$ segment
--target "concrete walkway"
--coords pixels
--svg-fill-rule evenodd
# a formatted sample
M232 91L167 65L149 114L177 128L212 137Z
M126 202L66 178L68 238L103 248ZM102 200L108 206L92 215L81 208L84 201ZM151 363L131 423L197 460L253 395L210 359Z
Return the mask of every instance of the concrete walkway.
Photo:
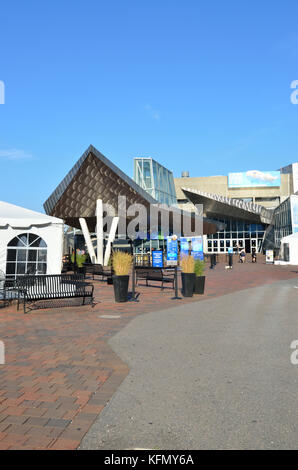
M297 310L298 288L298 279L292 279L258 287L161 311L145 314L134 319L121 331L108 342L112 348L131 369L126 378L86 435L81 444L80 449L131 449L135 448L166 449L296 449L298 441L298 366L292 365L290 361L292 340L298 340L298 314Z

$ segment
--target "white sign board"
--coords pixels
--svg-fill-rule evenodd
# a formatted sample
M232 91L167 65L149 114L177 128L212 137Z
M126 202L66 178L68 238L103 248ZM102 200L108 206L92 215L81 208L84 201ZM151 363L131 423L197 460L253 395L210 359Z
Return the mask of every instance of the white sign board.
M273 250L266 250L266 264L273 264L274 262L274 254Z

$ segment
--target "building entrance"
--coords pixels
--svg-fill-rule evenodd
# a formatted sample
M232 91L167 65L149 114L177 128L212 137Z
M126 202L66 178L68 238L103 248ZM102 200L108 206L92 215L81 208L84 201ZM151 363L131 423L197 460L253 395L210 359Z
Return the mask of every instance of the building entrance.
M251 240L247 239L245 241L245 252L248 253L246 254L251 253Z
M256 248L256 252L261 252L265 230L265 226L261 224L253 224L242 221L223 219L214 219L225 224L225 228L212 235L208 235L207 242L207 253L228 253L228 248L233 247L235 254L240 249L244 248L247 254L252 252L252 248Z

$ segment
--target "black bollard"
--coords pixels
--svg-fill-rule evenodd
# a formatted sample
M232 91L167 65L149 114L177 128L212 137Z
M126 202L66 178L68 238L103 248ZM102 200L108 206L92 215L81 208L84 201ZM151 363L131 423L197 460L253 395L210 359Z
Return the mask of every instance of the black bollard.
M131 300L134 301L135 299L135 261L133 258L132 271L132 296Z
M179 297L178 292L178 273L177 266L175 266L174 282L175 290L175 296L171 299L174 300L181 300L181 297Z

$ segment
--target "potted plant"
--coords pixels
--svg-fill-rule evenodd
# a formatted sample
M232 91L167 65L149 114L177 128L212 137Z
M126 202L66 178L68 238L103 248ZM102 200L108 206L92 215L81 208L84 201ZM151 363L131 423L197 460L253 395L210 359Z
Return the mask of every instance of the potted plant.
M193 297L195 279L194 266L194 260L193 256L189 255L187 256L183 256L181 259L180 264L182 272L181 274L182 282L182 293L184 297Z
M205 262L202 260L197 259L199 260L195 260L194 267L195 276L194 294L204 294L205 282L205 276L203 275L205 268Z
M132 262L132 256L128 253L119 251L115 251L113 254L112 264L114 273L113 280L115 299L116 302L126 302L128 297L129 273L131 268Z
M84 251L78 250L77 249L76 258L76 269L78 273L84 273L84 269L83 265L86 261L87 257L87 255ZM72 253L71 258L71 262L74 263L74 253Z

